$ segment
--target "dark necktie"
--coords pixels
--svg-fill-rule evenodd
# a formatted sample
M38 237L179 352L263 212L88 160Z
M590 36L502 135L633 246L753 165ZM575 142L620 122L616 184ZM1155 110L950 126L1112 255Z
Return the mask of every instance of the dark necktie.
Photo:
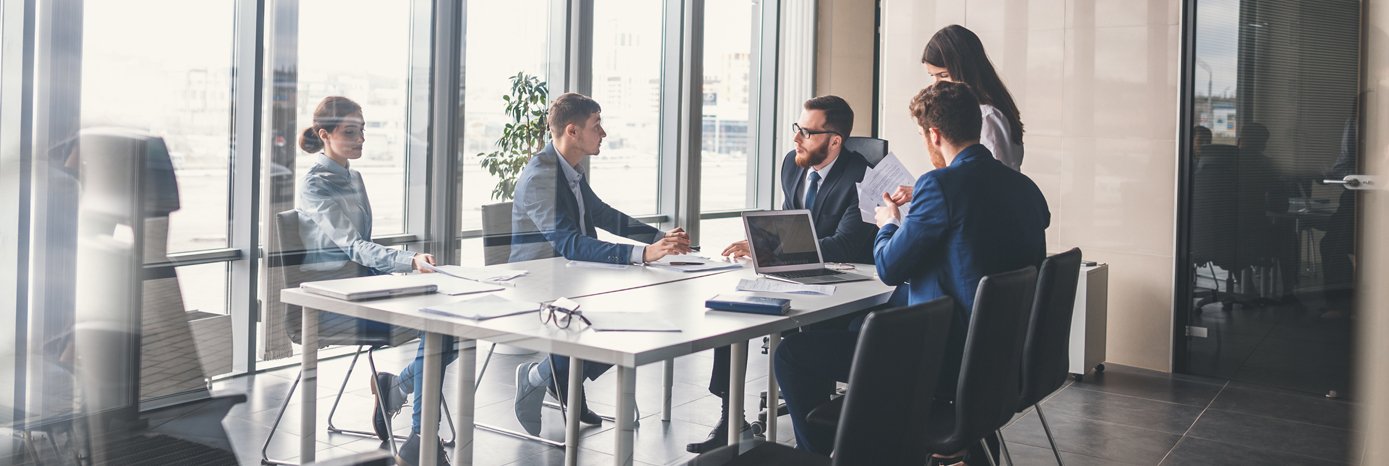
M806 192L805 205L805 209L813 211L814 205L819 185L820 177L819 172L813 171L809 174L810 182Z

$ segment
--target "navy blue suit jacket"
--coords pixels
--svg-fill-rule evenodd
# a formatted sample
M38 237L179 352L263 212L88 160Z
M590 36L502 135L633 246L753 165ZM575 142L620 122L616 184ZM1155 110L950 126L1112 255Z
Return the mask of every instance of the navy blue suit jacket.
M811 217L824 261L832 262L873 263L872 247L874 235L879 231L876 225L863 222L859 212L857 190L855 184L862 181L868 165L864 157L857 152L842 150L830 172L820 183ZM791 151L784 159L782 166L783 210L804 209L802 193L808 169L797 166L794 161L795 152Z
M1046 200L1032 180L997 161L982 144L965 148L947 167L930 171L919 177L914 187L913 199L899 226L890 224L881 229L875 240L874 255L879 276L887 285L903 285L908 287L910 304L922 303L943 296L953 297L956 306L948 348L947 373L957 372L978 284L983 276L1041 264L1046 255L1045 230L1049 225L1050 215Z
M596 228L601 228L613 234L650 244L664 235L661 231L632 218L603 202L593 191L585 178L580 187L584 202L583 221L581 230L579 205L559 164L566 163L550 143L543 150L532 157L522 171L516 184L512 218L512 246L510 261L514 262L559 256L574 260L623 264L629 263L634 245L618 244L597 240Z

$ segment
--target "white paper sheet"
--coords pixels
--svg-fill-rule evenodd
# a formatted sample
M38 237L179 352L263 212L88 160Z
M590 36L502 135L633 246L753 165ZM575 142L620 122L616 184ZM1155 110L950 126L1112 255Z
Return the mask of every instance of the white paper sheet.
M592 322L591 328L595 331L601 332L618 331L641 332L680 332L681 330L667 319L656 312L604 312L585 312L581 314Z
M882 201L882 197L884 193L890 194L902 185L914 185L915 178L906 168L894 154L890 153L874 167L866 171L862 182L856 184L859 198L859 206L862 220L867 223L874 223L875 209Z
M514 285L510 283L504 283L529 274L527 271L514 269L482 268L466 267L454 265L442 265L432 267L435 272L457 278L487 283L495 283L505 285Z
M539 304L514 301L495 295L485 295L451 303L438 305L422 308L421 312L473 320L482 320L539 311Z
M741 279L737 286L737 291L775 292L782 293L805 294L834 295L836 287L833 285L810 285L800 284L768 279L758 278L760 279Z
M699 255L686 254L682 255L668 255L656 262L651 263L647 265L657 268L687 272L699 272L743 268L743 264L739 262L720 259L713 259Z

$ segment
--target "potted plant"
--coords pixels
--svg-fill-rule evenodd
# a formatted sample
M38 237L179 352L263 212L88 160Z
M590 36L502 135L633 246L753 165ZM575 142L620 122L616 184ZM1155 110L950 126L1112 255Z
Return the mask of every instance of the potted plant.
M506 105L505 112L512 120L504 126L502 135L496 142L496 150L489 153L479 153L481 165L493 176L497 177L498 181L491 194L493 199L505 201L513 198L517 177L531 156L541 150L547 142L549 134L546 119L548 108L548 88L546 83L538 78L524 72L519 72L511 78L511 93L502 97Z

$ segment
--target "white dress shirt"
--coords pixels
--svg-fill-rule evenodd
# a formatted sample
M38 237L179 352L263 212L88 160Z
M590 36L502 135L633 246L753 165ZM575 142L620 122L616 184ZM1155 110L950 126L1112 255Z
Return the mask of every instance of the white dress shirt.
M819 182L822 186L838 159L837 155L834 160L821 169L816 169L812 167L808 170L806 172L799 195L802 201L800 205L806 206L807 195L810 184L810 177L811 173L818 173L820 177Z

